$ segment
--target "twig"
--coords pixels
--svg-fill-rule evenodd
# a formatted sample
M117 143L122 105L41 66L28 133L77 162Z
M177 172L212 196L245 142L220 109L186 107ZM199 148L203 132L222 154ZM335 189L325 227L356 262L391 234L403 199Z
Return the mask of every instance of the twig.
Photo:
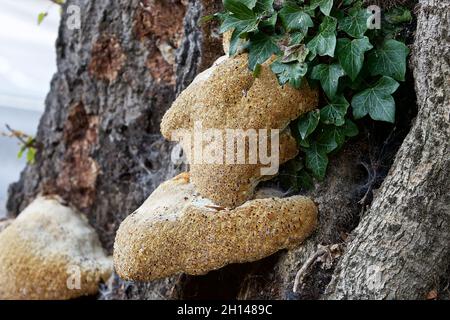
M319 245L319 247L317 251L306 261L302 267L297 273L295 277L293 289L293 293L297 293L299 285L302 283L307 270L315 263L317 259L325 254L329 254L329 248L325 246Z

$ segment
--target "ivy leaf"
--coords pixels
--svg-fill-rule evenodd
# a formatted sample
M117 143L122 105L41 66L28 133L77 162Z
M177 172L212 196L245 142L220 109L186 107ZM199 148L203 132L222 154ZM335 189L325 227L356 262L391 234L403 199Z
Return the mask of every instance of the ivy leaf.
M305 47L304 43L299 45L294 45L286 48L284 52L284 54L281 60L281 62L286 63L297 61L298 62L304 62L306 58L309 53L309 49Z
M337 20L332 17L325 17L319 28L319 33L306 45L312 54L312 60L317 54L323 56L327 55L331 57L335 57L334 56L336 45L336 32Z
M277 61L271 64L271 68L274 73L277 74L279 81L280 85L284 85L288 83L293 87L298 89L301 85L302 79L306 74L308 68L306 63L284 63Z
M368 61L368 65L371 75L375 76L378 75L382 75L391 77L399 81L404 81L406 72L406 59L410 51L408 47L404 43L394 40L388 40L383 43L382 47L369 54Z
M254 15L248 18L244 19L237 18L235 15L226 14L222 23L219 30L220 33L223 33L234 28L238 35L240 35L244 33L256 31L258 26L258 19Z
M354 81L359 74L363 66L364 62L364 53L372 49L373 47L367 37L362 37L364 38L351 40L347 38L338 39L336 52L340 63L342 67L348 76Z
M390 24L399 24L404 23L411 22L412 18L412 16L411 11L406 8L402 7L395 7L390 10L390 11L386 12L384 17L386 21Z
M325 176L328 163L328 158L326 153L324 149L321 148L315 143L310 146L312 147L303 150L305 153L305 163L306 167L310 170L317 179L323 180Z
M345 119L344 125L340 126L329 125L321 127L321 131L317 138L317 144L328 153L330 153L343 146L347 137L353 137L358 135L359 131L357 126L349 119Z
M37 22L39 26L40 25L48 14L48 12L42 12L38 14Z
M310 16L304 11L299 7L292 3L288 3L279 11L279 15L284 28L288 31L292 31L295 30L300 31L304 34L306 34L309 28L315 26Z
M237 52L246 46L247 42L246 40L241 38L241 33L238 29L234 29L230 41L229 54L230 56L234 56Z
M305 38L305 34L302 32L294 32L290 34L290 40L289 44L292 45L294 45L301 44L304 38Z
M271 13L274 11L273 6L274 0L257 0L255 6L255 10L258 12L264 12Z
M240 17L244 17L249 16L254 14L252 10L255 6L256 4L256 0L223 0L223 4L225 9L230 12L234 14L239 18Z
M314 67L311 74L311 79L319 80L321 84L324 91L329 99L333 100L337 92L339 82L339 78L345 75L345 73L339 63L335 63L330 65L326 64L321 64Z
M306 115L299 119L298 124L298 129L302 140L304 140L315 131L319 123L320 119L320 112L319 110L315 110L310 112Z
M254 35L250 37L249 56L249 67L252 71L255 69L256 65L264 63L268 59L274 54L280 54L281 52L276 43L275 39L261 32L259 32Z
M384 76L376 83L374 87L365 90L355 95L352 100L353 114L355 119L359 119L369 114L373 120L384 121L394 123L395 119L395 102L392 94L398 89L399 85L394 79Z
M333 5L333 0L312 0L310 6L311 4L311 8L315 9L320 6L320 10L324 15L329 16Z
M342 145L345 141L345 139L341 134L340 130L334 129L337 127L331 126L330 127L331 129L326 128L318 137L317 141L317 145L328 154L332 152ZM339 138L340 139L342 138L342 142L341 140L339 140L339 145L338 142L337 134Z
M343 134L347 137L355 137L359 134L359 130L357 125L352 121L350 119L346 119L345 122L344 126L342 126Z
M261 21L259 25L261 29L262 28L275 28L277 22L278 16L278 14L277 13L273 13L269 18L265 18L267 19Z
M346 32L349 35L355 38L359 38L363 37L365 33L368 29L368 20L370 16L369 12L365 9L359 8L353 8L349 10L349 16L345 17L339 21L339 30Z
M322 123L327 124L333 124L337 126L341 126L345 124L345 116L350 105L348 101L346 100L344 96L338 96L329 104L321 109L320 119Z

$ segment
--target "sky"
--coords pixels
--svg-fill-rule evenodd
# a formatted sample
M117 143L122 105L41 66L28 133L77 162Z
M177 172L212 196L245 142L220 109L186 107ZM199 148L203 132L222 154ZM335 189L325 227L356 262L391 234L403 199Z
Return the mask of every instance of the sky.
M51 78L56 71L55 43L60 15L58 6L54 4L49 0L0 0L0 132L6 132L5 124L9 124L13 128L34 136L40 117L43 112L45 98L49 90ZM16 158L20 147L16 141L10 138L0 137L0 217L5 214L5 205L8 185L18 180L19 176L25 165L25 160ZM40 26L37 22L37 18L40 12L48 12L48 16L44 20Z

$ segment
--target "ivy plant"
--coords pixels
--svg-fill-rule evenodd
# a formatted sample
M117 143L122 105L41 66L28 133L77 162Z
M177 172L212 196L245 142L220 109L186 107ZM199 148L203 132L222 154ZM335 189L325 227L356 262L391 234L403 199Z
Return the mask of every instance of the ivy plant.
M399 82L405 81L406 61L410 49L397 36L407 22L411 20L411 13L405 8L397 7L383 14L381 29L371 29L373 17L360 0L309 0L285 1L280 5L275 4L273 0L223 0L225 11L214 15L221 20L220 32L232 32L229 54L234 55L240 50L248 51L249 67L257 77L260 65L275 55L277 57L271 65L272 71L277 75L280 85L289 85L299 89L304 81L321 89L320 108L305 115L292 124L302 153L293 166L295 170L296 184L308 188L313 185L313 179L323 180L326 174L330 154L337 152L349 138L357 136L359 131L356 121L368 116L373 120L395 123L396 107L393 95L399 87Z

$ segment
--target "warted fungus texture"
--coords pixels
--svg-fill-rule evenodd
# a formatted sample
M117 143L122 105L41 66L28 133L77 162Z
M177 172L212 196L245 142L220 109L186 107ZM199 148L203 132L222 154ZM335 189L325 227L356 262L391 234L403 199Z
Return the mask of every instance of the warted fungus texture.
M300 196L283 199L279 198L269 198L253 200L233 210L216 206L210 200L200 197L189 180L189 175L185 173L161 185L145 202L142 206L122 223L117 234L114 249L114 262L116 271L124 280L149 281L184 272L193 275L200 275L232 263L241 263L255 261L268 256L281 249L290 248L299 244L313 232L317 221L317 208L310 199Z
M239 129L243 130L278 129L283 132L293 120L316 107L318 102L318 93L305 85L300 91L289 86L280 86L276 77L270 69L270 62L263 64L257 78L248 70L247 55L243 54L232 58L222 57L216 62L213 67L198 75L194 81L177 99L162 120L161 129L163 136L170 140L175 138L173 134L182 128L194 132L194 123L200 123L206 129ZM212 200L218 205L232 208L242 204L253 196L254 189L260 181L272 177L262 177L259 169L262 164L250 165L222 165L198 164L192 163L191 168L191 180L201 195ZM281 144L280 151L281 155L280 164L285 162L295 157L298 153L284 150L285 146ZM290 140L294 140L287 131L283 133L289 137L279 137L290 145ZM181 142L185 151L189 148Z

